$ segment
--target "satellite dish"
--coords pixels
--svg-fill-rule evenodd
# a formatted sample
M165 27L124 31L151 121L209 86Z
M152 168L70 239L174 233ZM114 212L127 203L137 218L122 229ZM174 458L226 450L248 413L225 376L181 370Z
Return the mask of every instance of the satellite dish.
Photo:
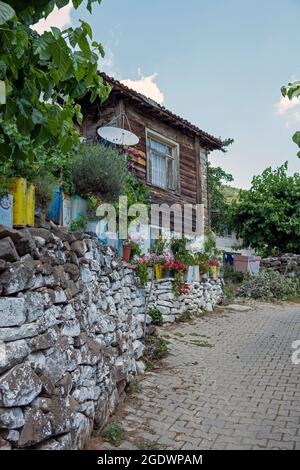
M130 146L134 146L138 144L139 138L133 133L122 128L109 126L104 126L106 127L99 128L97 131L100 137L112 143L117 145Z

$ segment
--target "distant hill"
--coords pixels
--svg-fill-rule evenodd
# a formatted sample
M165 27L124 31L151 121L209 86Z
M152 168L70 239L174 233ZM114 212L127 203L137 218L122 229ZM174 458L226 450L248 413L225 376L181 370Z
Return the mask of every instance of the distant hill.
M238 188L232 187L228 185L223 185L222 187L223 193L227 203L230 204L236 199L237 199L240 189Z

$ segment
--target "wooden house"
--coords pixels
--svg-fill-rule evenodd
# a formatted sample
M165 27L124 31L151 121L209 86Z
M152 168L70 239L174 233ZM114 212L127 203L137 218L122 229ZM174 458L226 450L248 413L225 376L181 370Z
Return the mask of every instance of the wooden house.
M102 105L98 102L82 104L84 118L81 131L89 143L95 143L99 141L97 129L112 122L120 127L124 124L126 129L130 130L139 137L139 142L130 156L135 175L149 186L151 193L151 203L163 204L204 204L206 226L209 226L209 208L207 179L208 169L208 152L222 149L222 141L205 132L181 117L176 115L164 107L143 95L127 87L105 74L101 74L105 82L111 84L112 90L108 100ZM122 116L127 118L121 122Z

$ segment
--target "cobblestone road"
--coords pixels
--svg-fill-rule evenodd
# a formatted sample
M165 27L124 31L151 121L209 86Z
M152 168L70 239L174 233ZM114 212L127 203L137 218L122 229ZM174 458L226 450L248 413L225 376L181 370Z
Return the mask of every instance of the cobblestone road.
M162 328L161 333L170 343L171 354L167 358L164 368L156 373L147 373L142 383L142 392L125 404L120 418L126 430L126 441L119 447L123 449L135 449L146 443L157 443L158 449L300 449L300 365L293 365L291 358L293 351L291 345L294 340L300 340L300 305L256 305L253 310L210 314L192 322ZM94 438L91 448L111 448L109 444L102 444Z

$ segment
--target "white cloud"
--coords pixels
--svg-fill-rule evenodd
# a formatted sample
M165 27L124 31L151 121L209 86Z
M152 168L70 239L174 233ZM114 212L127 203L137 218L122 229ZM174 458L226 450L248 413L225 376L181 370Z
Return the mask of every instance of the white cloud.
M143 76L139 70L140 78L136 80L127 79L125 80L121 80L121 83L130 88L152 99L161 105L164 100L164 95L155 81L158 74L154 73L148 76Z
M284 97L282 97L278 103L276 105L277 114L279 115L283 115L287 113L287 112L300 105L300 99L299 97L295 97L291 100L286 96Z
M41 19L39 22L31 27L41 35L44 31L49 31L52 26L59 27L57 28L63 29L71 24L71 16L72 4L70 3L64 7L59 10L56 6L54 9L49 15L46 19Z

